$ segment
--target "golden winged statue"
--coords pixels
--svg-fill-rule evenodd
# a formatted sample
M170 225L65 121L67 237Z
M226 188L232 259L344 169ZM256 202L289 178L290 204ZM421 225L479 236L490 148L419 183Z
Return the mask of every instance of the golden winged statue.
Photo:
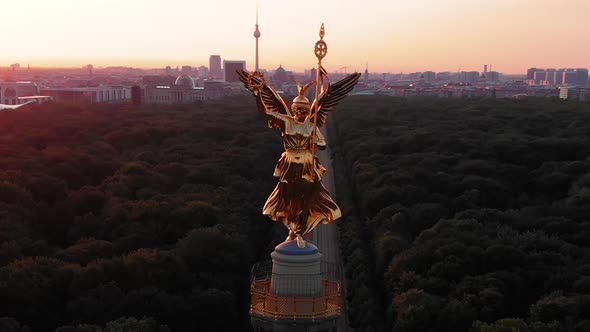
M326 142L319 129L325 124L328 114L339 101L352 91L361 74L356 72L333 84L328 84L325 90L323 82L328 73L319 65L318 80L304 86L298 85L298 95L294 98L290 110L281 97L271 86L267 84L263 75L257 72L238 71L239 78L255 97L259 111L267 117L269 127L281 129L284 150L274 170L274 176L278 178L278 183L268 198L263 208L262 212L273 220L282 222L290 231L286 240L297 240L298 247L305 248L305 235L309 233L320 223L329 223L341 217L341 211L321 182L322 175L327 171L320 163L315 153L316 148L325 149ZM305 95L306 91L313 83L317 83L315 100L311 103Z

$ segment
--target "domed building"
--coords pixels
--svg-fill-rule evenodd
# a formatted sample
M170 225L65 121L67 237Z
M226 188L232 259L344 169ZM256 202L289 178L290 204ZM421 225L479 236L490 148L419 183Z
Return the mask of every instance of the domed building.
M173 85L171 85L171 81L157 80L150 81L144 88L142 98L144 103L169 104L182 104L193 103L200 100L209 99L211 96L206 95L203 87L196 86L195 82L190 76L183 74L176 78Z
M37 84L29 81L19 81L17 82L0 82L0 104L11 105L19 105L31 100L34 100L40 103L47 101L52 99L47 96L40 96L40 89Z
M289 79L287 71L280 65L279 68L276 69L273 76L273 81L276 83L284 83L288 81Z
M189 76L185 74L181 74L183 75L178 76L175 82L175 85L189 89L193 89L195 87L195 83L193 79Z

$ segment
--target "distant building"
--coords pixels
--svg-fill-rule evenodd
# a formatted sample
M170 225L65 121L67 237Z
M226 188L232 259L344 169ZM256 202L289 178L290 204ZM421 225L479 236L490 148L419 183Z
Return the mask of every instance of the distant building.
M575 68L545 69L529 68L527 71L527 78L526 82L530 85L555 86L556 85L588 86L588 69L584 68L580 68L574 69Z
M426 71L422 73L422 77L423 76L425 82L430 83L434 82L435 80L436 75L434 72L430 71Z
M578 100L582 89L578 87L568 86L563 86L561 87L560 88L560 98L563 99L567 99Z
M27 81L21 81L14 83L0 83L0 104L15 105L21 104L23 102L19 102L19 97L34 96L40 95L40 91L38 86L35 83Z
M464 71L459 73L459 81L465 83L470 84L474 84L478 82L480 77L479 72L475 71L465 72Z
M279 83L284 83L288 81L289 79L288 75L285 69L284 69L281 64L275 71L272 78L274 82Z
M202 87L196 87L193 79L184 73L176 78L175 83L170 85L162 84L158 84L154 82L145 86L142 96L144 104L185 104L207 99L204 88Z
M577 75L577 85L582 86L587 86L588 84L588 69L583 68L579 68L575 70Z
M209 78L211 79L218 80L222 80L223 78L223 74L221 64L221 57L218 55L211 55L209 61Z
M40 90L41 94L52 97L54 101L59 102L75 104L98 103L103 103L127 101L131 100L131 88L120 86L99 86L97 87L65 88L41 88Z
M317 70L316 68L312 68L310 71L310 79L312 80L316 80L317 78ZM368 72L367 74L367 80L368 78Z
M35 83L28 81L19 81L15 83L17 90L17 94L19 97L30 96L38 95L39 93L39 88L36 83Z
M534 78L534 73L538 71L542 71L542 69L538 69L533 67L534 68L529 68L527 71L527 80L533 80Z
M138 106L141 105L143 97L143 92L140 86L139 85L135 85L131 87L131 97L132 103L134 106Z
M554 74L554 78L553 80L555 85L559 85L563 84L563 74L565 71L566 70L562 68L557 70L556 70Z
M522 95L526 96L527 94L527 87L525 86L500 86L491 90L491 94L495 95L495 98L513 98L516 96L522 96Z
M246 69L246 65L245 61L238 61L224 60L223 63L224 81L227 82L240 82L239 76L238 75L236 71L241 71Z
M18 104L21 104L26 103L30 101L34 101L40 104L50 101L54 100L53 99L51 96L26 96L22 97L18 97Z
M544 71L535 71L533 75L533 80L534 80L536 84L540 84L540 82L546 80L546 72Z
M495 71L489 71L485 74L486 76L486 81L489 83L498 83L500 80L500 76L499 72Z
M192 89L195 87L195 83L193 79L189 76L185 74L181 74L183 75L178 76L174 84L176 86L185 88Z
M142 77L142 86L156 86L161 85L165 86L170 85L174 85L177 78L178 77L167 75L148 75Z
M247 93L244 88L235 84L228 84L220 80L203 80L203 86L197 86L192 78L186 74L182 74L176 78L173 83L169 84L168 76L163 76L159 82L153 78L143 82L141 93L141 104L189 104L204 100L217 99L230 95Z
M436 79L439 81L446 81L451 79L451 73L449 72L438 72L436 75Z
M208 78L209 72L209 71L208 67L204 66L200 66L199 68L198 66L198 77L202 79Z
M590 100L590 94L588 90L588 89L580 87L570 86L562 86L561 88L560 86L559 98L561 99L574 100L586 101Z
M578 85L578 75L575 70L571 69L567 69L567 70L563 72L562 79L562 84L567 85Z
M545 86L549 86L551 85L548 80L527 80L526 82L529 86L534 87Z
M546 72L545 79L549 84L550 85L555 85L555 76L556 70L554 69L548 69L544 71Z

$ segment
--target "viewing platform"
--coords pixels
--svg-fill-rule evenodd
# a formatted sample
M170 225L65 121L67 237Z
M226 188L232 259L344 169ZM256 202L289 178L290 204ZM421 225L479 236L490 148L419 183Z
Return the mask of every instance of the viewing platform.
M266 277L254 278L251 282L251 296L250 315L268 319L300 321L310 320L311 321L338 318L341 312L341 285L339 280L321 279L321 293L316 296L307 297L305 296L293 296L277 295L271 291L271 276Z
M336 266L320 260L321 256L316 247L310 243L303 249L292 247L296 244L285 242L278 246L271 255L274 260L258 263L252 268L250 284L251 297L250 314L255 331L335 331L337 321L340 317L342 308L342 301L341 276Z

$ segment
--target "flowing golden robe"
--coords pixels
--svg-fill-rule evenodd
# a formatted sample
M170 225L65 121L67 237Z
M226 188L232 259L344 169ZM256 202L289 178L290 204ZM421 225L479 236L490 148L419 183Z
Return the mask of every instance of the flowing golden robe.
M268 198L263 208L263 214L268 216L273 220L281 222L290 229L289 239L295 239L297 235L303 236L308 233L320 223L329 223L341 217L341 211L321 182L321 178L326 170L320 163L314 152L314 144L321 147L327 144L315 125L307 119L302 122L297 122L293 117L276 113L267 113L283 121L284 121L283 140L285 151L281 156L275 168L274 175L280 180Z

